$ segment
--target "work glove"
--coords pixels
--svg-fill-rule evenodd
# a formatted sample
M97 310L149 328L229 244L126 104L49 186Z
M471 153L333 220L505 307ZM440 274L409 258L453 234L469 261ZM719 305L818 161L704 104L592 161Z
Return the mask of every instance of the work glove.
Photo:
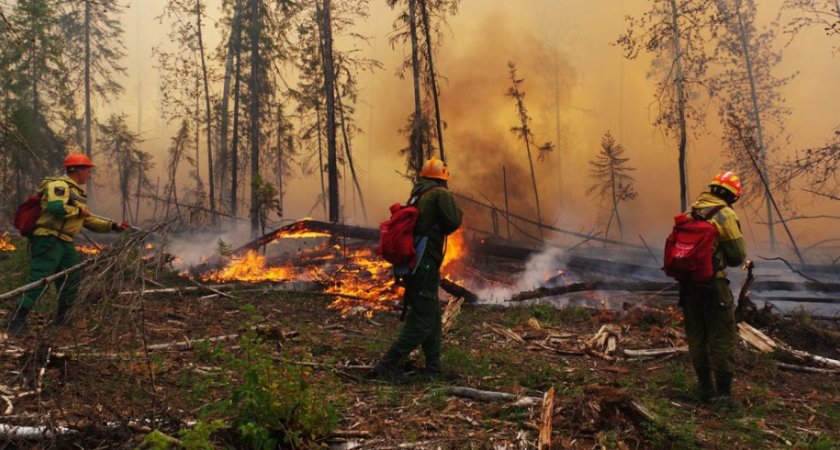
M125 231L126 229L130 228L130 224L126 221L124 221L120 223L113 222L111 228L112 226L112 230L119 232Z
M84 206L80 206L79 209L79 216L82 218L87 218L91 216L91 215L88 209Z

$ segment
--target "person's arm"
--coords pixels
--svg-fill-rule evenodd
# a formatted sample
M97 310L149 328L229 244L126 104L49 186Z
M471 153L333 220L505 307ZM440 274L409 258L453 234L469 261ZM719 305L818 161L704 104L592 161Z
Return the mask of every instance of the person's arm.
M84 221L84 227L90 230L103 233L108 232L112 230L117 231L116 228L117 224L108 220L93 216L87 216Z
M441 231L448 235L456 231L460 226L462 222L463 214L461 210L455 202L454 197L447 191L442 191L438 196L437 201L439 217Z
M719 246L722 253L724 261L727 266L733 267L741 265L745 261L746 257L745 241L741 232L738 219L734 211L730 208L723 208L715 217L715 221L718 227L719 235Z

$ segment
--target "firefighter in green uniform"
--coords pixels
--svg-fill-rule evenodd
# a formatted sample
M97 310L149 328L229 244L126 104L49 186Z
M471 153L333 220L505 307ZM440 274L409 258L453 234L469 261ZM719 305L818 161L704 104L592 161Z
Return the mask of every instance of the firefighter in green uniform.
M425 357L427 377L434 378L441 376L442 319L438 292L440 280L440 267L444 258L446 236L456 231L462 223L462 212L455 202L453 195L447 189L449 173L444 161L433 157L424 163L419 174L419 179L412 189L409 203L415 205L420 213L414 229L415 243L418 250L416 268L404 278L405 286L404 302L407 309L404 326L396 340L374 368L374 375L396 381L404 381L404 376L398 365L399 361L420 345Z
M84 227L97 232L123 231L130 226L125 222L117 223L91 216L87 208L87 200L82 187L89 179L94 165L88 157L79 153L68 154L64 161L66 176L45 178L37 190L41 198L41 212L34 231L30 237L30 248L31 260L27 283L31 283L78 264L80 260L73 243L75 235ZM81 280L81 271L75 271L55 281L59 292L57 314L53 323L62 326L67 320L67 314L78 293ZM26 332L26 318L45 288L32 290L24 295L10 315L5 327L12 334L20 335Z
M734 312L733 297L725 271L726 266L734 267L742 264L746 257L745 245L737 216L731 206L741 197L742 189L738 176L731 172L724 172L717 175L710 183L709 192L705 192L692 204L691 213L694 218L707 218L718 229L718 239L714 253L715 275L711 282L703 283L682 282L680 286L680 302L684 310L684 319L690 357L698 378L701 401L708 401L716 397L731 400L731 388L734 366L734 357L738 336Z

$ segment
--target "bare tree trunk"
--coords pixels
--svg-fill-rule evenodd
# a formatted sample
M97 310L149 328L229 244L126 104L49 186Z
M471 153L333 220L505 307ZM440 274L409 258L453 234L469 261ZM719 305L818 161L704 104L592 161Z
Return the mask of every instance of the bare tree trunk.
M355 187L359 197L365 223L368 221L368 216L362 191L355 170L351 152L350 141L348 136L343 107L342 98L336 86L336 93L337 107L340 118L345 152Z
M319 100L316 105L318 146L319 169L318 169L321 186L321 200L320 200L323 210L324 218L328 218L327 205L327 194L325 185L324 174L323 142L321 119L322 119L321 112L321 105Z
M231 150L231 186L230 193L231 215L237 218L238 208L238 194L237 196L238 180L239 154L238 155L239 143L240 89L241 79L241 26L237 31L237 35L235 47L235 58L234 91L233 122Z
M250 25L251 53L251 69L249 90L250 100L250 126L251 160L251 235L257 235L259 228L259 205L257 181L260 175L260 139L259 118L260 112L259 95L259 82L258 78L260 62L258 32L260 25L259 0L251 0L251 21Z
M334 76L332 46L331 13L331 0L323 0L322 23L324 47L323 51L326 104L327 139L328 153L327 157L329 188L329 221L335 223L339 222L339 198L338 177L336 135L335 104Z
M424 158L422 128L421 124L422 118L421 102L420 81L419 49L417 33L416 12L416 0L408 0L409 18L409 27L412 51L412 64L414 87L414 92L415 110L412 124L411 143L411 151L415 159L415 163L418 170L423 166Z
M278 214L279 218L283 219L283 206L284 186L283 169L284 171L283 160L283 116L282 105L278 102L277 109L277 147L276 151L277 155L277 173L279 209ZM291 136L290 138L287 150L291 153Z
M227 186L228 178L228 159L229 161L228 131L230 119L229 114L229 109L231 86L231 79L233 75L233 63L239 37L241 0L235 0L231 32L228 41L221 104L220 130L219 149L218 155L219 161L219 175L218 179L220 188L220 204L225 205L223 189Z
M140 172L140 168L138 166L136 193L134 213L132 219L132 223L136 223L140 221L138 219L139 215L139 208L141 193L142 181L142 177Z
M442 123L439 102L439 96L433 60L433 46L431 38L429 19L429 15L425 0L419 0L427 46L427 63L429 67L429 79L432 91L435 110L436 127L439 149L440 159L445 161L445 156L442 132Z
M543 235L543 230L541 218L541 209L535 173L530 148L530 128L528 127L526 111L523 100L523 94L519 91L515 71L515 67L511 61L510 70L511 80L513 84L513 96L517 102L518 114L520 118L522 127L521 133L526 146L526 150L528 159L532 184L537 212L537 218L538 228L541 238Z
M88 157L92 157L92 135L91 130L92 122L91 103L90 80L90 69L91 59L90 38L91 18L90 14L91 0L85 0L84 45L84 77L85 113L85 153ZM91 196L93 184L90 178L86 185L87 196Z
M201 1L196 0L196 22L199 51L201 63L205 102L205 120L208 167L209 199L211 215L211 224L215 227L217 223L215 195L215 187L213 164L212 143L211 114L209 92L209 84L203 42L203 37L201 21Z
M682 70L682 52L681 48L679 22L678 23L679 14L675 0L670 0L672 16L673 37L674 67L675 71L674 78L677 96L680 134L679 139L678 158L680 190L680 211L686 211L688 199L686 173L686 152L687 136L685 111L686 105L684 89L684 82Z
M765 185L765 200L768 228L771 250L775 252L776 246L774 227L774 219L771 201L770 183L768 170L766 149L763 136L763 130L758 103L755 82L755 78L753 73L752 60L746 31L746 27L741 10L741 0L735 0L736 13L738 20L740 41L745 60L750 88L750 95L752 106L753 118L756 128L759 149L758 152L760 167L760 172L764 172L764 177L767 182Z

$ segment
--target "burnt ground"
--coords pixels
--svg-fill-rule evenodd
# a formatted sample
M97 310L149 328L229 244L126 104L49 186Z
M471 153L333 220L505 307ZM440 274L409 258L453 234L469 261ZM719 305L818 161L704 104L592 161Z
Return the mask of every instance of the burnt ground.
M0 439L0 448L135 448L146 440L147 449L160 440L148 437L151 427L180 440L185 449L198 438L183 431L200 428L218 448L253 448L240 437L250 422L285 420L306 431L297 444L303 448L357 444L362 448L534 448L539 433L540 407L518 407L509 402L483 402L449 395L449 387L459 386L539 397L552 386L556 389L551 448L593 449L672 448L746 449L759 448L831 449L840 447L840 376L781 371L770 357L740 348L734 390L741 407L700 404L694 394L694 379L686 353L657 358L608 360L596 352L579 352L604 323L621 326L620 347L632 349L658 348L684 345L678 315L667 311L639 310L623 313L578 307L559 310L541 304L511 308L465 306L446 336L444 362L459 378L449 381L426 381L422 375L422 356L405 367L411 379L406 385L368 379L359 367L374 363L400 328L398 311L347 317L328 307L332 299L321 295L267 291L235 292L236 299L169 294L122 300L115 298L81 302L70 326L54 330L44 323L54 310L47 298L30 319L32 331L26 338L0 337L0 385L14 410L0 419L5 425L68 427L72 432L33 440ZM801 334L814 325L806 320L797 333L799 349L808 350L807 342L816 342L814 350L836 358L840 342L828 343ZM156 344L227 335L227 339L157 350ZM260 417L284 402L294 394L294 406L278 416ZM650 419L641 418L629 405L634 402L653 412ZM216 419L215 427L192 427L197 419L205 425Z

